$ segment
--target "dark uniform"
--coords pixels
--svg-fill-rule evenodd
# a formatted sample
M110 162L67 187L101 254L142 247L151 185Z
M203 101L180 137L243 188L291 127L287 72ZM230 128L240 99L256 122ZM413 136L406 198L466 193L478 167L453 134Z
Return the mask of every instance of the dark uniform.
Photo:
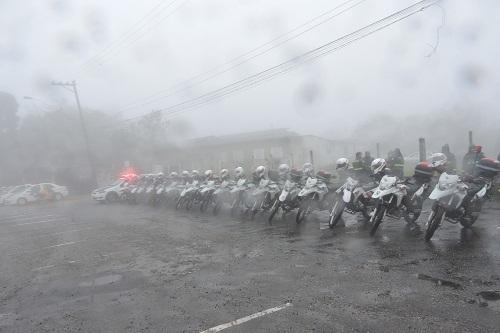
M389 168L392 170L392 174L397 177L402 178L404 175L404 158L399 148L396 148L395 150L389 153L388 160L387 160Z

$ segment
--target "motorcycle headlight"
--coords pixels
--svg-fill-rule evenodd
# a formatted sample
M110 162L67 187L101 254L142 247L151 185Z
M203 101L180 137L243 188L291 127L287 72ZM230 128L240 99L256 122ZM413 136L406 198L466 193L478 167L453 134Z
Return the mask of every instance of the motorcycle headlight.
M444 191L450 188L450 184L448 183L438 183L438 189L442 191Z

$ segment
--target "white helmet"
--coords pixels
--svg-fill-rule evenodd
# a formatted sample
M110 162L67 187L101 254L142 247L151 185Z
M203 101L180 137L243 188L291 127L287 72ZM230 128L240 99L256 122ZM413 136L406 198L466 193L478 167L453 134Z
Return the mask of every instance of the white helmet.
M220 172L220 176L221 178L225 178L229 176L229 171L226 169L222 169Z
M213 176L213 171L209 169L210 170L206 170L204 173L205 177L210 178Z
M191 173L192 176L199 176L199 174L198 170L192 170Z
M346 158L339 158L336 162L336 169L342 169L347 170L349 167L349 160Z
M371 162L371 169L373 173L373 174L377 174L381 172L386 169L387 164L385 159L381 158L377 158Z
M302 170L304 174L308 176L312 176L314 173L314 168L312 164L313 163L306 162L303 166Z
M441 153L435 153L433 154L432 154L429 160L429 162L430 166L434 168L446 165L447 161L447 158L445 154Z
M178 173L176 172L171 172L169 176L173 178L173 177L177 177L178 175Z
M183 176L181 177L189 177L190 175L188 171L187 170L183 170L185 171L182 171L181 175Z
M278 168L278 172L280 175L284 175L289 173L290 172L290 168L288 164L280 164Z
M244 173L244 169L240 166L236 168L235 168L234 172L237 179L238 178L243 177Z
M263 166L258 166L255 171L256 175L260 176L258 177L263 177L265 174L266 168Z

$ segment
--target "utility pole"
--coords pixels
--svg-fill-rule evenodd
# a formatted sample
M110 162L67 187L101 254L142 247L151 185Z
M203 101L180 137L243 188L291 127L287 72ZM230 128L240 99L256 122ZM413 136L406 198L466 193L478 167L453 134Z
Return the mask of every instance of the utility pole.
M76 103L78 109L80 122L85 142L88 162L90 167L92 181L94 182L93 186L97 186L97 176L95 168L95 164L91 153L88 134L80 102L76 81L72 80L74 81L68 82L57 82L53 81L50 83L54 86L60 86L64 88L70 87L75 97Z

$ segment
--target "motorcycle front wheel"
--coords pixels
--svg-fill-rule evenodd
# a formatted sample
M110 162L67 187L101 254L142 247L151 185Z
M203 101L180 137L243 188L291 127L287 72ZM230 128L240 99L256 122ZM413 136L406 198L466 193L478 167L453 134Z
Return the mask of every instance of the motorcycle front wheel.
M459 219L460 224L465 228L470 228L477 220L481 211L482 207L482 202L478 200L470 204L472 207L470 208L472 212L471 211L470 215Z
M274 202L274 203L272 207L271 212L268 218L268 222L271 223L274 217L278 211L280 207L280 203L278 199Z
M385 215L386 207L381 205L382 206L377 207L374 212L374 218L373 225L370 231L370 235L373 236L376 232L383 219L384 215Z
M418 219L421 213L423 202L422 198L415 198L417 199L411 201L410 205L412 206L410 207L406 207L406 209L404 213L404 218L407 223L415 223Z
M342 216L345 206L345 202L337 197L334 202L330 215L329 224L329 228L332 229L338 223Z
M434 208L431 214L432 214L428 222L426 232L424 238L426 242L430 241L434 234L437 229L441 223L445 216L445 209L441 207L437 207L434 211Z
M309 200L307 200L300 205L296 216L296 223L299 224L304 221L304 220L309 213L310 209L310 204Z

